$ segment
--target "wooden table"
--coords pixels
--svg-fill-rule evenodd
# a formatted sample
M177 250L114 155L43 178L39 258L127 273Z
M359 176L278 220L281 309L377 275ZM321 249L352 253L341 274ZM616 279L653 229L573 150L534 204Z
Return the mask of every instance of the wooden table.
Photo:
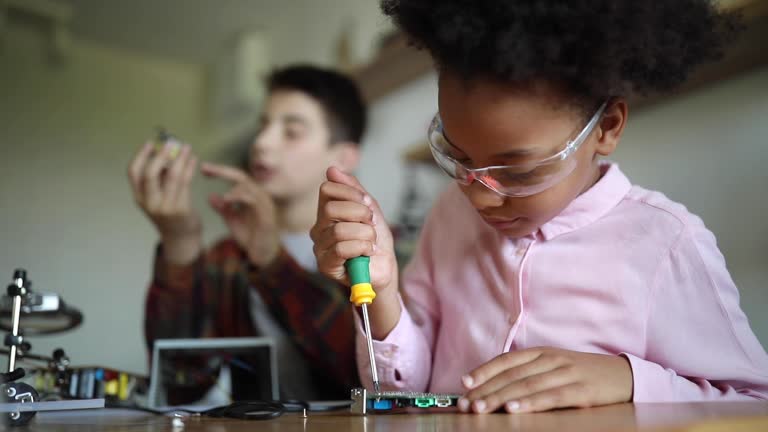
M503 413L482 415L450 413L430 414L401 414L354 416L344 411L329 413L309 413L306 419L300 414L287 414L277 419L261 421L245 421L189 417L174 426L173 418L126 411L100 410L60 413L40 413L28 427L16 429L21 432L44 431L134 431L149 432L160 431L183 432L297 431L334 432L350 431L369 432L398 431L559 431L688 431L699 432L722 431L768 431L768 402L712 402L707 403L651 404L625 404L587 409L563 410L545 413L512 415Z

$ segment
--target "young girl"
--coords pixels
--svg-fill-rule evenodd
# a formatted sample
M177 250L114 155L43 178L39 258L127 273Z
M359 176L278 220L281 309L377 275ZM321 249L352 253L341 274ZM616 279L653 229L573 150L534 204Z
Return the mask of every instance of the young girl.
M436 164L457 181L439 199L425 224L416 254L401 280L398 276L390 234L377 203L354 178L331 168L321 189L318 219L311 232L320 271L344 283L344 260L360 255L370 255L371 278L379 295L369 309L379 378L384 389L460 393L459 409L479 413L497 411L524 412L625 402L768 399L768 357L754 335L738 303L739 295L713 237L699 218L660 193L633 186L617 165L598 159L613 154L627 122L628 102L622 95L670 89L682 82L695 65L718 55L736 22L706 1L640 2L631 0L535 1L383 0L383 9L416 43L430 52L439 70L439 109L428 134ZM364 382L371 381L362 331L358 331L358 366Z

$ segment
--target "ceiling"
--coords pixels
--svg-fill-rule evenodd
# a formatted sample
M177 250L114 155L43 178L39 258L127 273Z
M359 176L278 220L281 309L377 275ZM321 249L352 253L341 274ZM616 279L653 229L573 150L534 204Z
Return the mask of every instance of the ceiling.
M379 11L378 0L54 0L72 6L72 30L76 36L112 46L180 61L196 63L210 63L216 59L217 53L233 41L238 33L249 31L263 32L270 43L273 63L277 64L300 60L327 63L332 62L335 43L344 31L351 36L351 50L354 57L361 59L369 57L378 37L389 25Z

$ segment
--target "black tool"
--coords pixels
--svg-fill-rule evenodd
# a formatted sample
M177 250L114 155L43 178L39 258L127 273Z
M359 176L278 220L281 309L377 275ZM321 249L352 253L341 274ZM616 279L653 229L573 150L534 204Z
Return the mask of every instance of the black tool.
M16 362L17 354L27 352L30 348L29 342L25 342L19 330L22 298L28 294L30 283L27 279L26 270L18 269L14 272L13 283L8 286L7 294L12 300L12 324L11 333L7 334L4 341L5 345L10 348L8 368L8 373L3 373L0 379L0 400L7 403L30 403L38 401L39 395L33 387L25 383L15 382L26 374L22 368L16 368ZM3 421L11 426L24 426L36 415L36 411L27 411L25 412L10 412Z

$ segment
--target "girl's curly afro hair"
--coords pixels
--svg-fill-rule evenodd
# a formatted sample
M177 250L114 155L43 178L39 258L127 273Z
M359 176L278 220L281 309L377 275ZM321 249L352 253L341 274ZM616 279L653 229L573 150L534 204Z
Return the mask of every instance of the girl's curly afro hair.
M709 0L644 1L640 0L382 0L381 8L409 37L412 43L430 53L440 71L455 74L468 81L479 78L519 83L542 79L563 86L575 96L590 102L613 95L644 94L669 90L683 82L696 65L721 57L724 47L741 28L737 14L722 12Z

